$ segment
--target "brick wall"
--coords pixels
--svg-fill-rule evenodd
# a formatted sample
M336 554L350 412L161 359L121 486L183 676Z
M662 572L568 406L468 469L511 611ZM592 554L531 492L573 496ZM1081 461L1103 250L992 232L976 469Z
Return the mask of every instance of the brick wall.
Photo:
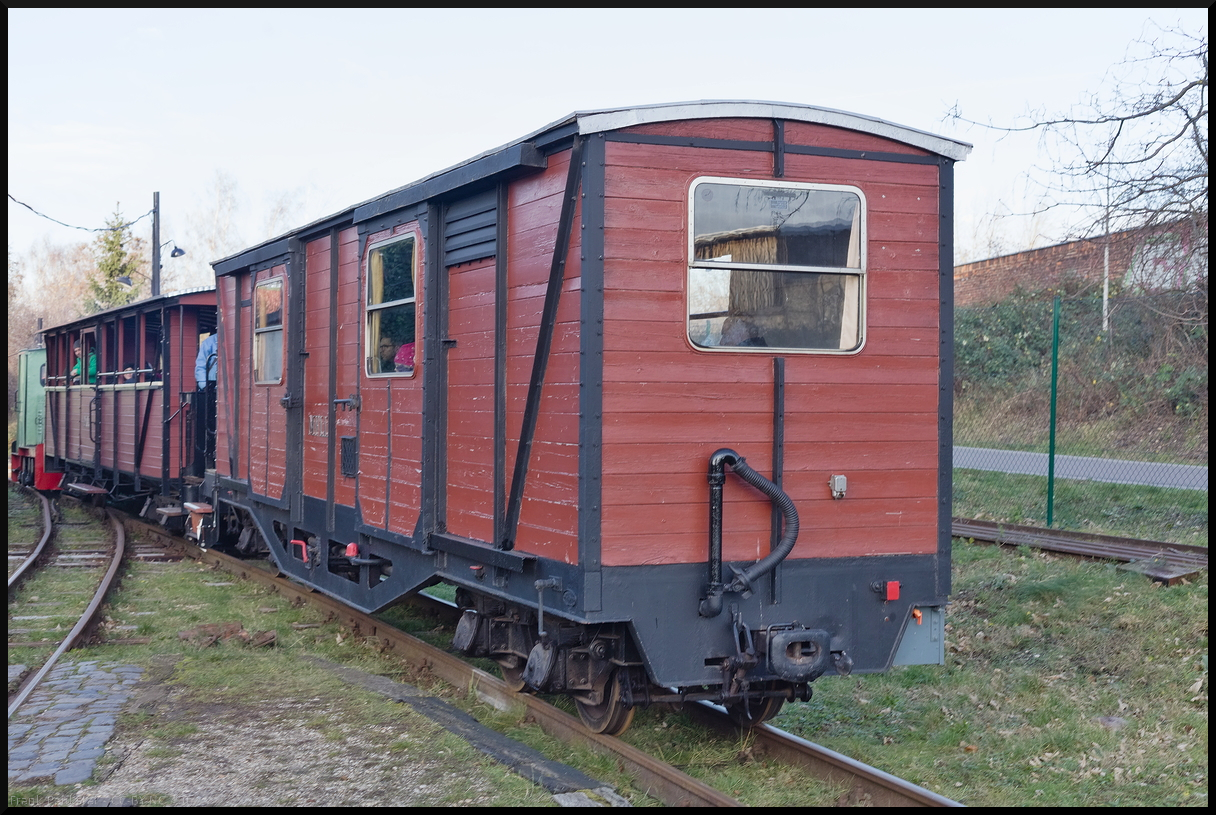
M1190 221L1185 221L1147 230L1124 231L1092 239L1075 241L956 266L954 272L955 303L957 307L984 306L1006 299L1018 286L1027 291L1054 289L1065 281L1079 280L1101 287L1104 273L1104 248L1110 245L1110 278L1113 291L1137 289L1152 290L1187 288L1206 278L1208 261L1207 224L1204 218L1194 230Z
M1075 241L975 262L954 267L955 306L960 307L988 305L1006 299L1018 286L1027 291L1037 291L1056 287L1064 280L1082 280L1101 285L1103 278L1105 238ZM1135 248L1129 232L1110 235L1110 264L1112 281L1122 280Z

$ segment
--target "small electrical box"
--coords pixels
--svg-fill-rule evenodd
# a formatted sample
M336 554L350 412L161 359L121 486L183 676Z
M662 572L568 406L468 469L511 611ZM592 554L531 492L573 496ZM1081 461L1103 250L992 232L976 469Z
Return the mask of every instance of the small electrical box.
M829 479L829 484L832 494L833 499L842 499L845 495L847 487L847 478L843 475L832 475Z

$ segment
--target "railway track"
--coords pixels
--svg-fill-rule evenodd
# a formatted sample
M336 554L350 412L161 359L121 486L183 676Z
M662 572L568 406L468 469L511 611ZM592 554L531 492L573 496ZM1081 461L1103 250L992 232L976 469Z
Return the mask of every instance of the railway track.
M1167 585L1171 585L1208 567L1208 550L1204 547L1033 527L966 519L955 517L952 521L952 536L1015 546L1023 545L1042 550L1083 557L1112 560L1130 564L1130 568Z
M10 491L10 514L8 550L9 567L8 572L8 586L10 597L27 574L32 573L34 567L45 551L52 537L53 527L50 501L40 494L30 492L13 495ZM36 520L40 514L41 521Z
M219 553L198 548L181 539L169 537L158 527L128 519L126 524L155 535L182 554L245 579L252 580L288 598L312 604L364 638L397 655L419 671L443 680L455 687L471 688L484 702L499 708L523 704L529 716L549 735L566 743L586 746L610 757L633 776L637 786L670 806L741 806L739 801L616 738L589 733L581 721L536 696L514 693L505 682L384 622L354 610L329 597L250 563ZM803 770L809 776L847 789L849 800L888 806L959 806L956 802L774 728L763 725L755 730L755 751L774 760ZM690 706L696 718L715 729L732 732L733 726L725 712L710 706ZM454 622L459 612L452 606L421 594L415 602Z
M81 507L72 503L67 504L59 523L61 534L55 535L51 525L51 513L48 500L39 494L45 525L42 547L54 536L55 542L51 549L28 554L18 577L24 581L22 591L15 591L16 582L10 575L9 624L9 651L22 648L39 667L27 673L16 691L9 699L8 714L10 718L51 670L62 655L82 641L94 626L104 598L117 574L125 552L125 530L116 518L108 514L102 518L92 517Z

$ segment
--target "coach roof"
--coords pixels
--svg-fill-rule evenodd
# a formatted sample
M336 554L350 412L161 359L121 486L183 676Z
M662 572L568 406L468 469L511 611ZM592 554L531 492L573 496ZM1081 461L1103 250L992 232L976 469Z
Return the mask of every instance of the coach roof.
M955 161L962 161L973 148L970 144L863 115L814 106L772 102L709 100L576 112L523 137L317 221L213 263L217 274L229 273L285 252L288 239L317 231L328 224L360 222L476 184L512 170L545 167L544 149L573 136L613 131L637 125L671 121L722 118L759 118L813 123L867 133L900 142Z

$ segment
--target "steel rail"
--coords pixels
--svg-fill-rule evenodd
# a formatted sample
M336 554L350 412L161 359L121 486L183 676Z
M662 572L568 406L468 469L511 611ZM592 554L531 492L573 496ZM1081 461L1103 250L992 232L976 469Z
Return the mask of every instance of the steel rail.
M301 598L325 611L363 637L373 639L411 663L420 672L443 680L455 687L469 689L498 709L524 704L528 714L547 734L571 745L585 746L610 756L632 776L640 789L671 806L741 806L739 801L615 738L589 732L581 721L535 696L513 692L501 680L446 652L274 572L265 571L218 552L201 549L141 522L139 527L149 529L188 556L273 589L292 599ZM815 777L846 786L875 805L906 806L959 806L956 802L891 775L777 729L763 725L755 730L763 750L776 759L805 769ZM706 706L690 705L690 709L716 727L733 728L726 715ZM439 613L455 610L451 605L428 597L415 603L427 607L441 606Z
M1208 568L1208 550L1204 547L1078 532L1074 532L967 519L957 517L952 519L952 536L970 538L1008 545L1025 545L1035 548L1070 554L1129 562L1159 558L1173 564L1198 568Z
M768 724L761 724L751 729L755 737L754 754L806 770L810 774L829 783L849 787L851 799L868 806L881 807L903 806L960 807L965 805L893 775ZM686 707L700 722L723 732L733 732L737 729L724 709L714 705L699 703Z
M92 624L123 560L125 549L125 530L117 518L107 511L106 515L114 528L115 539L114 553L106 573L88 606L72 629L50 657L33 677L27 681L9 703L8 715L10 719L21 705L38 685L49 673L61 656L76 645Z
M28 556L8 578L8 588L10 596L27 572L43 553L52 536L54 530L51 518L50 503L46 497L40 493L34 493L41 500L43 515L43 533L39 542ZM32 492L34 491L23 488L23 491Z

